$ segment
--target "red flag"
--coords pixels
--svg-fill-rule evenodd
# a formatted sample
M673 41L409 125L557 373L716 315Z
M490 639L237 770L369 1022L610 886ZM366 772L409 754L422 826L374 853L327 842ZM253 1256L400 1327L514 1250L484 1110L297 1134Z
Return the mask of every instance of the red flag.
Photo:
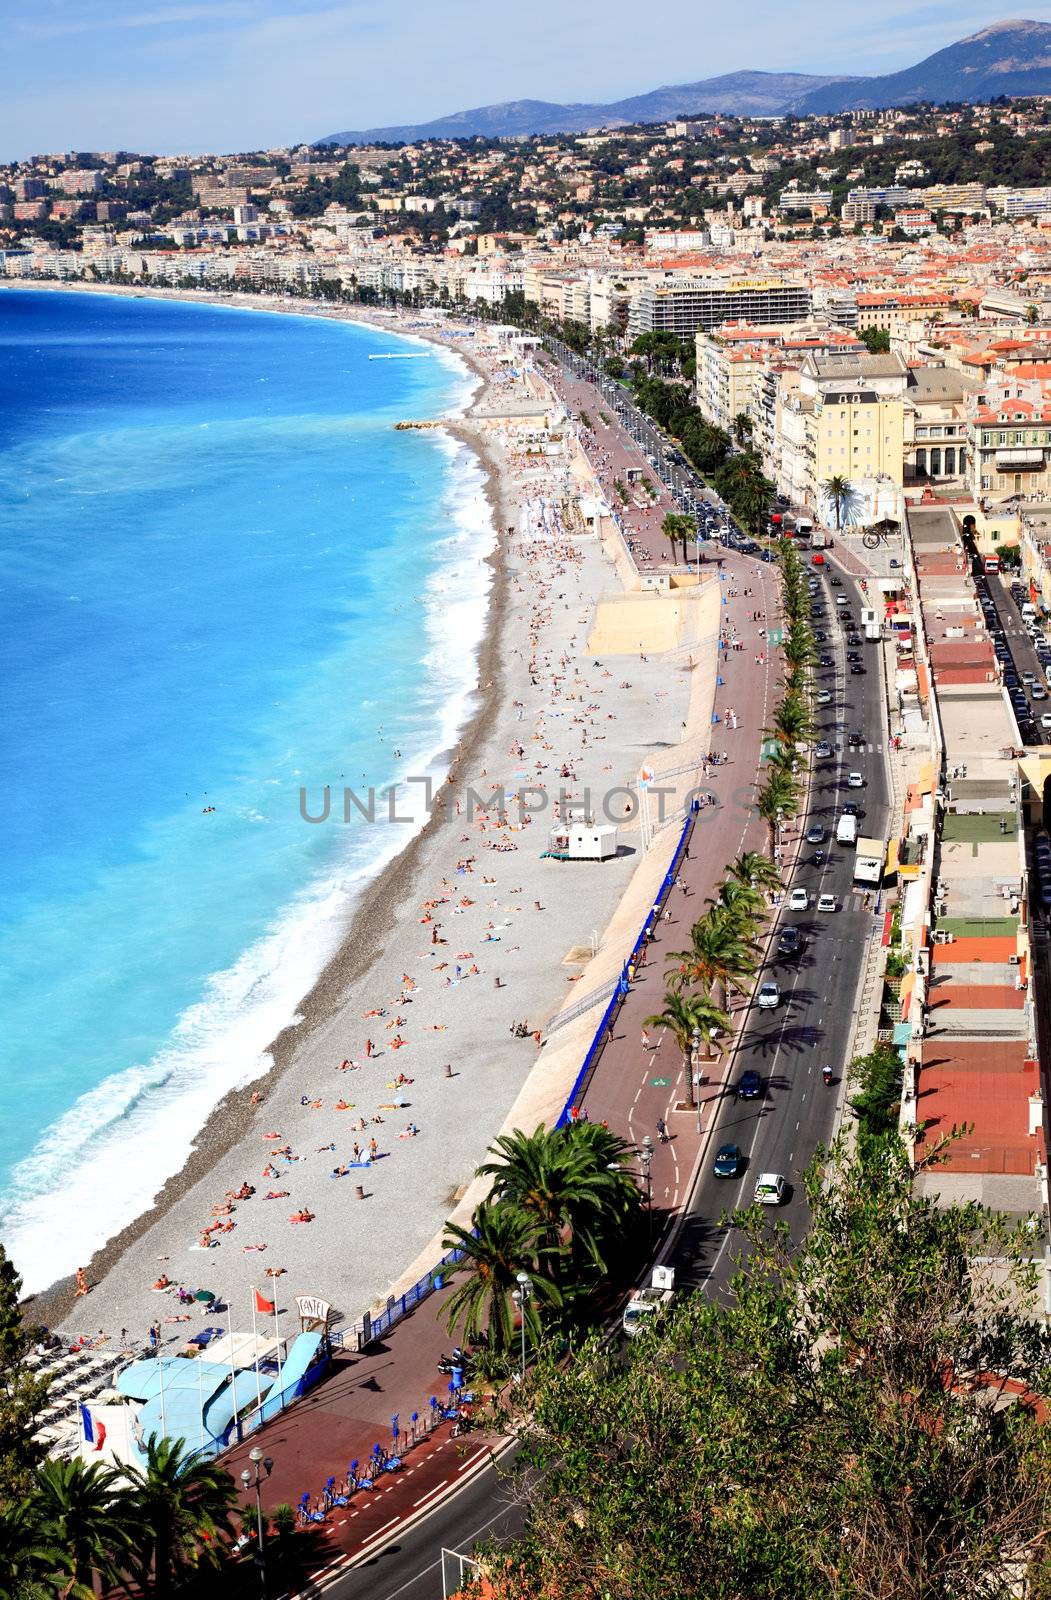
M275 1314L275 1304L267 1299L256 1289L253 1290L255 1301L255 1310L261 1314L271 1315Z
M96 1421L97 1441L95 1448L96 1452L101 1451L105 1442L107 1429L101 1421Z

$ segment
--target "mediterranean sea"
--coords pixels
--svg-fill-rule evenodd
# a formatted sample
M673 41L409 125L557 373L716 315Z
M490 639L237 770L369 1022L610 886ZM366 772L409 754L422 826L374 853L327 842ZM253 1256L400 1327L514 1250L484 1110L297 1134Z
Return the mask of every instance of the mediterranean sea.
M220 1098L267 1066L266 1051L342 941L356 891L410 836L413 826L308 826L299 815L301 784L317 806L323 783L377 788L441 761L470 712L486 612L494 536L480 464L444 433L393 430L396 419L445 415L466 405L474 381L453 355L370 328L301 316L130 297L20 290L0 293L0 743L4 773L0 791L0 1235L31 1291L70 1271L153 1202ZM369 360L370 353L426 351L419 359Z

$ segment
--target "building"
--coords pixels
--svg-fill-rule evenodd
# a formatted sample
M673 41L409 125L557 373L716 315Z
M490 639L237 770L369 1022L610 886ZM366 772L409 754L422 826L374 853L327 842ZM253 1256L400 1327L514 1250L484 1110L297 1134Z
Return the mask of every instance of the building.
M916 207L902 207L896 212L895 223L908 237L919 237L936 231L936 225L930 209Z
M817 211L827 212L832 202L832 191L816 190L806 191L799 189L786 189L781 194L778 205L781 212L807 211L812 214Z
M852 202L848 201L841 206L841 219L844 225L851 225L873 223L876 217L876 205L871 201Z
M709 331L726 321L744 321L758 323L787 323L801 320L810 314L812 300L809 287L777 278L735 279L690 279L677 274L668 274L662 280L646 283L631 300L628 316L628 331L634 337L646 332L667 331L687 338L700 330Z
M1028 374L1023 366L1010 374L992 374L982 389L972 396L967 413L967 446L970 456L972 493L986 497L1043 496L1047 493L1048 463L1051 458L1051 366L1033 364Z
M849 189L847 197L848 203L862 203L869 202L876 206L884 206L892 210L900 206L911 204L915 198L914 192L901 185L882 187L862 187Z
M904 469L904 399L910 371L899 355L806 355L799 370L798 382L779 411L782 437L779 486L816 510L827 512L822 487L833 477L846 478L852 490L844 514L845 521L866 523L899 513Z
M910 369L905 397L904 436L904 481L934 482L964 477L967 470L967 401L979 386L979 381L952 367L924 364Z

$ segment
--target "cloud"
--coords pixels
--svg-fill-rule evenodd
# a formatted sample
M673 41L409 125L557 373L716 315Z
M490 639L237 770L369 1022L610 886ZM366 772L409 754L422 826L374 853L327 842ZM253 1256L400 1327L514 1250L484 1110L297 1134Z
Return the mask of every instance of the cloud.
M16 19L13 26L17 32L32 40L56 39L71 35L93 32L114 32L132 29L146 29L183 25L187 23L235 20L249 20L256 12L248 0L218 0L214 5L173 6L163 10L79 17L64 15L51 21Z

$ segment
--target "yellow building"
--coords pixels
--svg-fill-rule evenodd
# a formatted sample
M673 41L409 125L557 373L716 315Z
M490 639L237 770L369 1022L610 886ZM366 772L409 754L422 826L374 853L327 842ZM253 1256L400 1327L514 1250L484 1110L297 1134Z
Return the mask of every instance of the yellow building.
M850 504L844 507L844 521L863 523L894 515L900 507L904 465L905 394L909 372L900 355L807 356L800 367L798 390L791 396L783 421L781 476L797 495L801 489L807 504L829 517L822 488L831 478L844 478L851 486Z

